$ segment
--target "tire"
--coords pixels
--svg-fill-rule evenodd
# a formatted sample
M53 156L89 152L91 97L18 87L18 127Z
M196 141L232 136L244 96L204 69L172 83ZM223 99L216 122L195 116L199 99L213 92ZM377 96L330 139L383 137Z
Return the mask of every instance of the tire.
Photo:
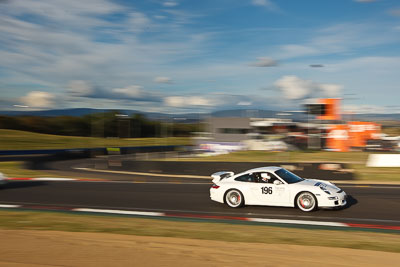
M238 208L243 206L244 204L244 198L242 194L239 190L235 189L230 189L225 195L225 199L224 197L225 202L229 207L234 208Z
M318 205L317 201L315 197L312 193L308 192L301 192L296 198L296 206L301 210L305 212L309 212L314 210L317 209Z

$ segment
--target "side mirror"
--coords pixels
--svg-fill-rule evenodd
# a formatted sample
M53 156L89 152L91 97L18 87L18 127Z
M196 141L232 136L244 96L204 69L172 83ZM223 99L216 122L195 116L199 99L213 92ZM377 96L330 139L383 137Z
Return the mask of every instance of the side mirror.
M272 183L275 185L280 185L284 183L280 182L282 181L276 180Z

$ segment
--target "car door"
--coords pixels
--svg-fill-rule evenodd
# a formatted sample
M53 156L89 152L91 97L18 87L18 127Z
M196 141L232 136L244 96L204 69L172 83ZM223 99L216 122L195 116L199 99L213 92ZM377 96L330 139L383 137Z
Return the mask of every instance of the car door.
M265 183L259 178L261 173L256 173L255 176L258 177L252 185L252 192L253 196L257 199L260 205L285 205L289 200L289 194L288 185L282 181L275 175L271 173L267 172L271 178L269 182ZM274 181L278 181L282 184L274 184Z
M272 183L263 182L261 178L261 172L257 173L253 173L256 178L254 182L252 185L251 190L254 198L257 199L257 204L262 205L274 205L274 192L275 192L274 188L274 184ZM264 173L268 173L271 177L271 173L266 172Z
M272 184L274 193L273 196L273 201L276 205L283 206L291 206L290 201L290 192L289 187L290 185L278 179L280 182L280 184Z

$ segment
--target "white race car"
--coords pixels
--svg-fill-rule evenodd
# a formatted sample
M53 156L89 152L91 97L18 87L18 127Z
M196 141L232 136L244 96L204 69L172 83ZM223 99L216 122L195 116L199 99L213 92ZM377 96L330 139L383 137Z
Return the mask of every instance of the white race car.
M332 183L326 181L311 179L304 179L281 167L262 167L249 170L235 175L233 172L223 171L212 174L213 184L210 190L210 196L212 200L222 203L226 203L230 207L235 208L247 205L261 205L272 206L297 207L303 211L312 211L318 208L328 208L341 207L346 205L346 193Z

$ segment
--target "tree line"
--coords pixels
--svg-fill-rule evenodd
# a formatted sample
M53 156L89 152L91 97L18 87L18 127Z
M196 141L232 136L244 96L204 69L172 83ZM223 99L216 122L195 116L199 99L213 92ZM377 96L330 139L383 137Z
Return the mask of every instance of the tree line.
M53 117L31 116L0 116L0 128L5 129L10 129L49 134L72 136L112 137L129 138L157 137L178 136L188 136L193 132L197 132L201 131L202 125L198 123L170 122L164 122L148 119L144 116L140 114L134 114L130 116L123 115L116 111L91 114L78 117L74 116L59 116Z

